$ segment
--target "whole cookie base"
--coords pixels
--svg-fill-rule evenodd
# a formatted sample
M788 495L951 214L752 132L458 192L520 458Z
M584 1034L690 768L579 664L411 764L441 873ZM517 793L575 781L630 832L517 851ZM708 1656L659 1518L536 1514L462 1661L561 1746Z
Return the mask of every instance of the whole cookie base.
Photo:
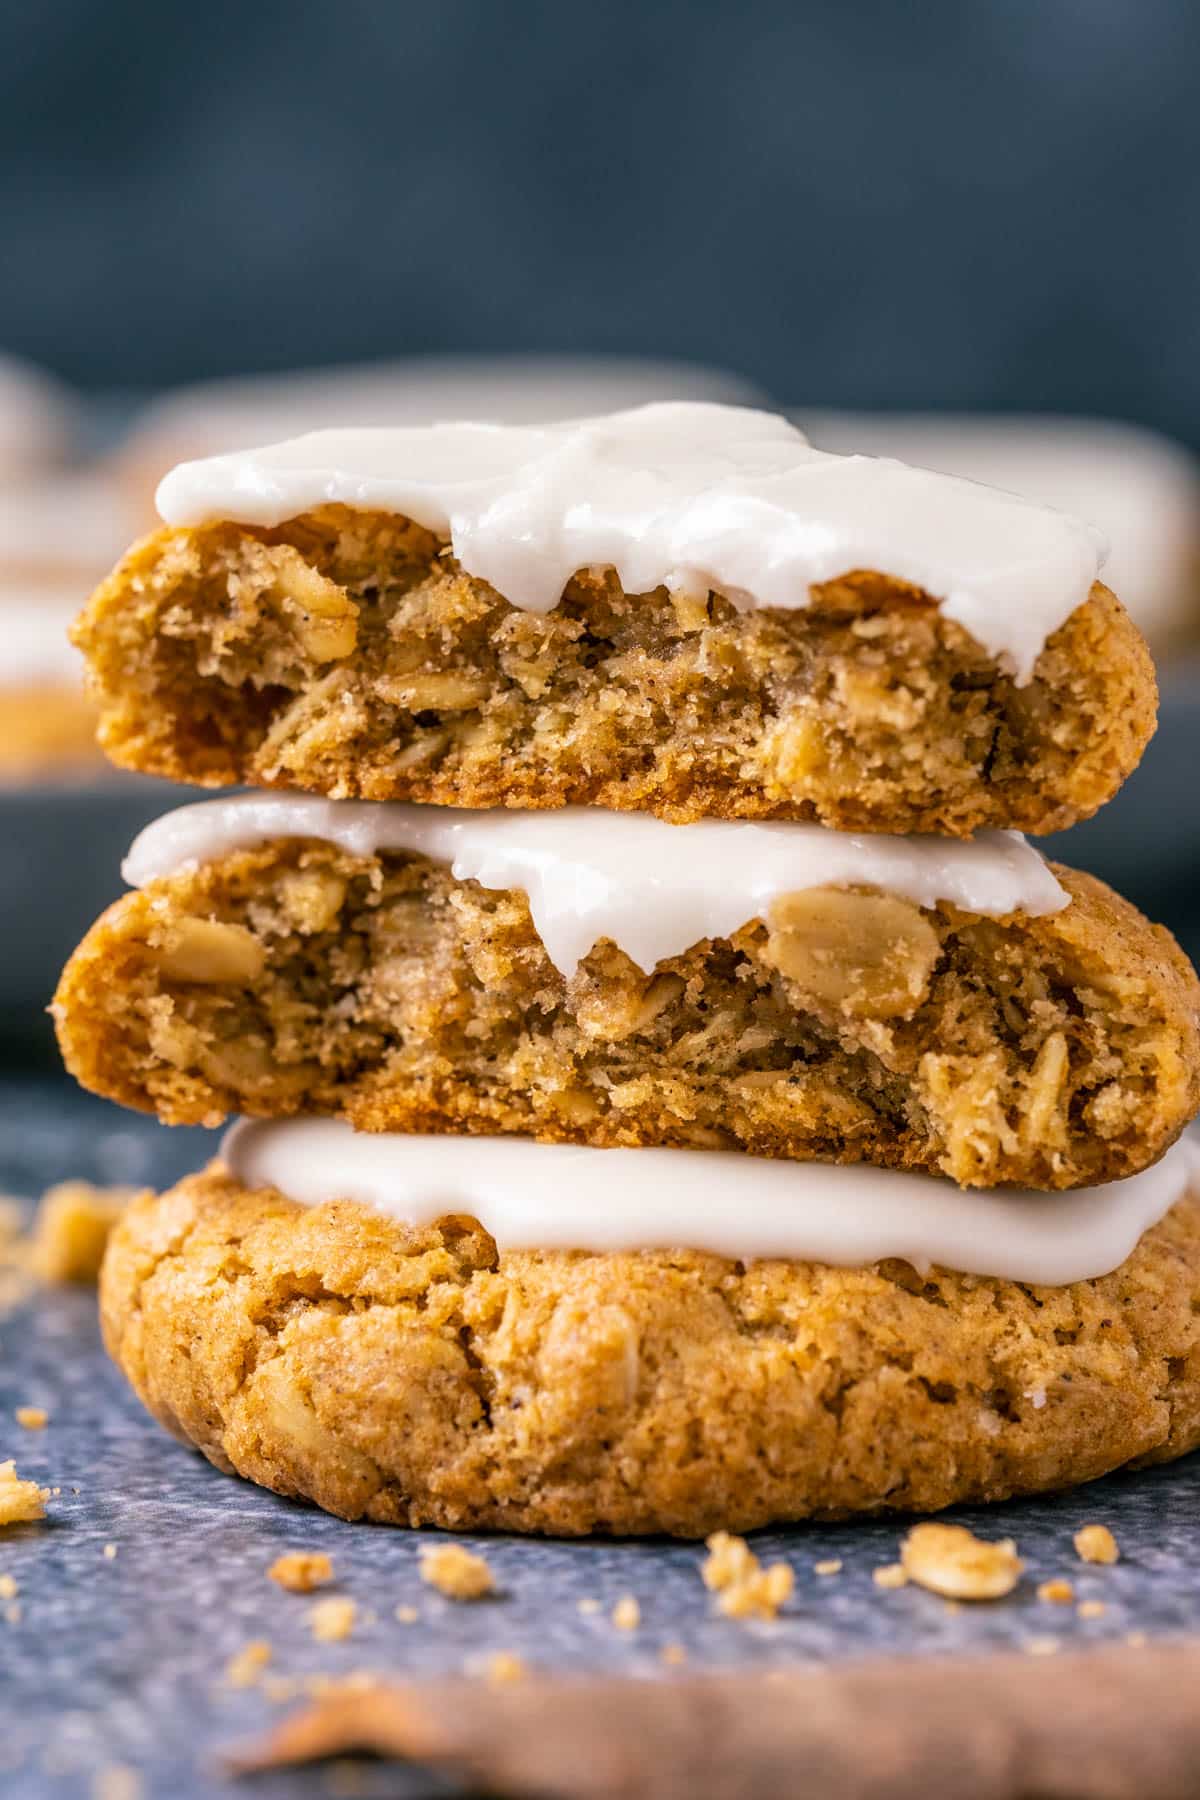
M559 1534L663 1532L688 1537L797 1519L937 1508L1071 1486L1130 1462L1168 1460L1200 1444L1200 1198L1181 1202L1112 1276L1055 1290L936 1273L924 1281L901 1262L859 1271L773 1261L745 1266L691 1253L497 1255L491 1239L469 1220L416 1232L349 1202L305 1210L276 1192L241 1189L217 1163L163 1196L135 1202L111 1240L100 1287L107 1346L154 1417L220 1467L349 1519Z

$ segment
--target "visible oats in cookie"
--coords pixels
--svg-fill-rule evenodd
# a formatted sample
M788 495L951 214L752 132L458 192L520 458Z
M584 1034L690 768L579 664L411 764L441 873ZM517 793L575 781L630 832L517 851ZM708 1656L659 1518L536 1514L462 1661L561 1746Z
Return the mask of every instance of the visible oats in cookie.
M813 587L807 609L743 611L719 592L627 594L612 570L580 571L548 614L525 612L461 566L433 535L396 516L329 505L269 530L223 523L160 531L136 546L94 597L72 634L88 661L104 751L120 765L208 786L248 783L377 800L400 799L473 807L590 805L651 811L684 823L702 816L810 819L843 830L927 831L962 836L990 824L1046 833L1095 812L1136 765L1155 722L1154 666L1142 638L1113 594L1100 583L1048 641L1023 688L922 589L865 569Z
M793 1519L885 1512L932 1514L950 1505L1063 1488L1135 1461L1165 1461L1200 1444L1200 1202L1184 1198L1110 1276L1051 1289L886 1263L870 1269L763 1260L743 1267L703 1253L505 1253L471 1220L456 1218L416 1230L351 1201L304 1208L272 1189L246 1190L217 1165L162 1196L135 1202L112 1238L99 1295L106 1342L148 1409L223 1467L349 1518L449 1529L702 1536ZM1036 1410L1022 1398L1037 1378L1054 1383L1055 1407ZM995 1431L978 1430L979 1393L994 1394ZM653 1380L630 1381L630 1343Z
M1200 1104L1200 981L1173 940L1091 876L1056 869L1071 903L1050 916L994 918L888 898L823 890L824 911L773 912L643 971L608 938L595 945L568 981L548 958L522 891L484 889L430 860L396 851L361 857L309 839L280 839L185 868L119 900L90 931L64 971L54 1006L66 1064L86 1087L175 1123L217 1123L230 1112L260 1117L329 1112L369 1131L513 1133L596 1145L729 1147L787 1159L864 1162L946 1175L964 1187L1009 1183L1054 1190L1113 1180L1146 1168L1171 1144ZM201 923L232 933L235 946L177 973L176 935ZM868 912L842 943L825 913ZM887 954L879 965L867 953L875 924L887 928Z

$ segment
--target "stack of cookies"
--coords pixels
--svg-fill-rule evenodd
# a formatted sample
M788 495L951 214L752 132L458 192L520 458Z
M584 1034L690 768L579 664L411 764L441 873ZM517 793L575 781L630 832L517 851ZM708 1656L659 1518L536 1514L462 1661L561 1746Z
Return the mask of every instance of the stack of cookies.
M177 468L158 493L166 527L130 551L76 627L115 762L177 780L254 790L176 810L142 834L124 869L133 889L94 926L66 969L54 1008L66 1062L86 1087L176 1124L242 1118L207 1171L133 1207L111 1241L101 1291L106 1342L151 1413L222 1467L350 1518L533 1531L701 1533L802 1517L917 1510L1056 1487L1200 1443L1200 1216L1184 1129L1200 1102L1200 987L1171 936L1093 878L1048 863L1021 834L1066 826L1104 804L1136 764L1154 725L1155 686L1146 646L1098 575L1103 545L1083 523L1008 495L882 460L820 454L783 420L736 408L673 404L566 426L329 432Z

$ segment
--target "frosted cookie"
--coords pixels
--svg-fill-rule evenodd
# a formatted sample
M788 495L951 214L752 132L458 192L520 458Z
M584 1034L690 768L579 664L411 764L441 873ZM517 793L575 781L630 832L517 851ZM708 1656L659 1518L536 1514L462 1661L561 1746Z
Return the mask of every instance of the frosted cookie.
M84 693L81 660L67 636L79 603L79 588L68 583L7 583L0 574L0 785L73 775L90 766L102 766L95 742L96 712Z
M0 478L7 480L61 462L72 452L79 426L78 406L65 386L47 372L22 359L0 353Z
M19 582L74 583L78 611L91 589L122 552L136 526L135 514L117 485L93 471L46 472L0 485L0 577L10 585Z
M1014 834L955 840L843 837L818 827L717 822L677 828L644 816L573 810L529 815L251 797L180 809L143 833L125 869L143 887L108 910L70 960L54 1006L67 1067L86 1087L175 1123L217 1123L224 1114L335 1113L368 1130L514 1133L595 1145L739 1146L762 1154L940 1171L962 1184L1016 1182L1048 1190L1108 1180L1146 1167L1169 1146L1200 1103L1199 986L1173 938L1091 877L1051 866Z
M1045 416L819 413L805 411L799 421L817 446L837 452L892 456L914 464L984 482L1063 509L1100 526L1111 544L1104 575L1157 653L1200 633L1200 465L1185 447L1156 432L1113 421Z
M352 1200L303 1206L271 1186L251 1186L218 1164L161 1197L135 1201L111 1237L100 1288L105 1341L144 1404L166 1427L222 1468L340 1515L397 1524L569 1534L663 1532L689 1537L815 1516L913 1512L1062 1488L1128 1464L1178 1457L1200 1442L1200 1321L1193 1301L1200 1278L1200 1206L1183 1197L1111 1273L1058 1287L914 1268L901 1260L845 1268L804 1261L736 1261L685 1249L620 1252L504 1250L467 1215L414 1226Z
M120 494L104 481L89 474L51 474L0 486L0 782L12 783L70 778L103 765L95 742L97 711L84 692L82 659L70 640L69 629L88 593L128 533L131 515Z
M75 633L90 666L105 751L121 765L209 786L245 782L332 795L474 806L592 804L671 817L783 817L854 829L968 834L984 826L1061 829L1105 803L1136 764L1155 724L1156 692L1148 651L1115 597L1096 580L1103 552L1097 533L1065 515L949 477L813 451L786 421L740 408L655 406L589 423L536 429L465 426L315 434L278 447L184 465L164 481L158 499L168 526L136 547L95 595Z

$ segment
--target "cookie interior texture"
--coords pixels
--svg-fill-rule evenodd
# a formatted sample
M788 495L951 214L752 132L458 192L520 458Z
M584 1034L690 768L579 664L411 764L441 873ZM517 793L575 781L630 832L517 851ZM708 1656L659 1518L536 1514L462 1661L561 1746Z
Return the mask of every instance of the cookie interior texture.
M101 744L117 764L207 786L244 782L350 797L547 808L571 802L652 811L678 821L707 817L775 817L817 821L837 828L964 835L993 824L1042 833L1067 826L1102 806L1136 765L1154 727L1157 698L1150 653L1118 601L1100 583L1047 643L1030 684L1019 689L928 594L874 572L858 571L814 589L808 610L740 613L722 596L625 595L613 574L581 573L548 616L523 612L462 570L434 536L400 518L330 506L271 531L227 524L158 532L136 547L97 593L76 629L102 710Z
M1052 917L999 921L859 891L792 895L728 940L705 941L646 975L611 942L601 941L568 983L548 959L520 892L486 890L423 858L399 853L360 858L315 841L282 840L186 870L123 898L94 926L66 969L54 1007L66 1064L86 1087L175 1123L216 1123L229 1112L263 1116L333 1111L367 1130L518 1132L574 1143L738 1147L773 1156L868 1162L947 1174L961 1184L1062 1188L1122 1177L1152 1163L1173 1141L1200 1103L1199 985L1173 938L1090 876L1056 870L1073 902Z
M854 1271L786 1261L743 1265L689 1252L596 1255L528 1252L497 1257L492 1240L471 1220L446 1220L419 1233L347 1201L305 1210L273 1190L246 1191L216 1165L165 1195L136 1201L111 1239L100 1288L105 1341L150 1412L217 1465L351 1519L561 1533L662 1531L687 1537L813 1516L933 1509L1073 1485L1129 1462L1177 1457L1200 1441L1199 1202L1180 1203L1111 1276L1056 1289L913 1270L900 1261Z

